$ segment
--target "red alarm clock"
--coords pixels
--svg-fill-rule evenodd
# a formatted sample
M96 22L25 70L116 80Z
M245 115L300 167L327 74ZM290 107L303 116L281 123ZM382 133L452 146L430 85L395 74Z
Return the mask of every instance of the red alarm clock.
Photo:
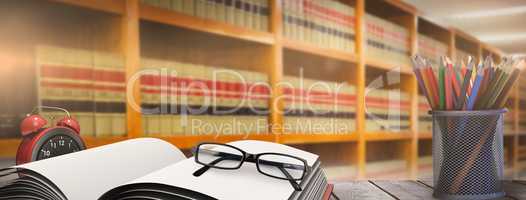
M58 107L40 106L36 108L22 120L20 127L22 137L22 141L19 146L16 157L16 164L18 165L34 161L45 159L70 153L80 151L86 149L85 145L79 134L80 132L80 125L76 120L72 118L67 110ZM48 121L36 112L41 109L51 109L63 111L67 114L54 125L56 126L46 127Z

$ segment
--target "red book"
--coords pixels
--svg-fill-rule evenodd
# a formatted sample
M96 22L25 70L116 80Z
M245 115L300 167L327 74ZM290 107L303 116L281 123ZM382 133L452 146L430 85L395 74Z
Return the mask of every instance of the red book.
M334 188L334 185L332 184L328 184L324 194L322 200L329 200L331 196L331 194Z

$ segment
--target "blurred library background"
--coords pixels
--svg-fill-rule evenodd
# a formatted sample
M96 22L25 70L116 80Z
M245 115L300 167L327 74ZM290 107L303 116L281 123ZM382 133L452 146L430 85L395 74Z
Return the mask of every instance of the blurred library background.
M203 141L226 142L243 139L263 140L286 144L319 154L329 179L335 181L358 179L413 179L432 176L431 142L432 138L430 108L419 90L413 73L410 56L418 54L437 64L442 56L449 56L455 62L461 62L471 56L480 60L490 55L498 64L505 56L526 56L526 26L521 26L526 15L526 3L521 0L454 1L384 0L2 0L0 4L0 125L0 167L12 166L20 139L19 121L37 105L56 106L68 109L80 123L82 136L89 148L137 137L154 137L164 139L189 153L192 147ZM507 103L504 135L506 176L520 178L526 174L526 80L523 75ZM55 120L59 113L41 111L48 120Z

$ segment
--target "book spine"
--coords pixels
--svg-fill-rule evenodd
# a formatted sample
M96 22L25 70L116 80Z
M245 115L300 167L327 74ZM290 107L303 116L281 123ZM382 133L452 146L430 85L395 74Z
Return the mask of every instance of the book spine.
M158 6L161 8L167 9L171 9L172 8L171 3L171 1L169 0L158 0Z
M240 0L234 0L235 14L235 21L234 25L241 27L243 27L245 26L244 11L244 1Z
M251 0L244 0L243 9L244 17L243 17L245 21L244 28L251 29L253 26L253 19L254 14L252 11L253 1Z
M183 9L183 13L187 14L188 15L196 15L195 5L195 1L197 0L181 0L182 2Z
M184 13L184 8L183 4L185 0L171 0L171 9L177 12Z
M219 22L219 19L217 19L216 8L215 9L216 4L216 0L204 0L206 1L206 5L205 14L207 19L214 20L218 20Z
M225 15L226 23L227 23L231 24L236 25L236 12L235 1L237 0L224 0L225 4Z
M251 27L253 30L262 31L261 27L261 18L260 9L262 5L259 3L261 3L260 0L251 0L252 6L251 4L252 21L252 25Z
M144 3L152 6L156 6L159 7L160 5L160 0L143 0Z
M226 12L225 1L227 0L215 0L216 5L215 6L216 20L227 23Z
M203 18L207 18L207 10L208 0L195 0L195 15L198 17Z

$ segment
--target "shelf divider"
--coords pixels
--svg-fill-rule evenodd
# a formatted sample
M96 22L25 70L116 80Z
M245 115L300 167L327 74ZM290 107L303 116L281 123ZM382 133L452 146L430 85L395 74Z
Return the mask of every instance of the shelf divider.
M270 1L271 15L270 14L269 26L275 42L271 45L268 59L269 65L269 83L271 87L271 93L269 109L270 110L269 121L269 132L275 136L274 142L281 143L280 137L284 133L283 124L283 113L284 103L281 97L282 93L279 83L283 77L283 49L282 42L283 38L282 33L282 27L283 23L282 18L282 14L281 1Z
M139 23L139 0L126 0L125 3L126 9L122 16L121 22L122 38L121 42L122 52L124 56L127 88L127 93L131 92L132 96L126 100L126 123L128 138L134 138L143 136L141 109L140 83L138 77L134 77L140 71L140 46ZM134 102L130 102L131 99Z
M356 0L355 13L356 13L355 22L355 36L356 52L358 57L357 62L355 78L356 78L357 97L356 104L356 133L358 138L357 141L357 149L356 153L355 160L357 171L357 178L362 179L366 177L366 143L365 126L366 122L365 115L365 98L366 72L366 62L365 55L366 51L365 22L365 0Z
M410 94L410 101L411 105L410 116L410 129L411 139L408 145L408 153L406 156L407 165L408 169L409 177L416 180L418 173L418 116L419 118L418 109L419 100L418 89L418 84L415 76L411 76L408 85L408 90ZM410 36L410 52L411 56L417 55L418 49L418 16L414 15L409 16L407 20Z

